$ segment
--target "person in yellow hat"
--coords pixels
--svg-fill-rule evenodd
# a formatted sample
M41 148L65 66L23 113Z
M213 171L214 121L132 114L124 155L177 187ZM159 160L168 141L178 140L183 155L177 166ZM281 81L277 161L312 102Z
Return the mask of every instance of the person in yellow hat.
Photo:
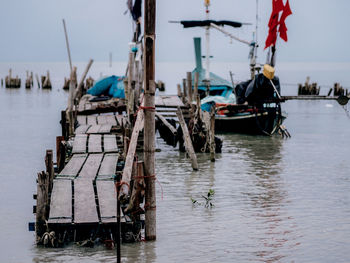
M246 103L258 106L263 104L264 102L273 100L280 96L280 87L279 78L275 74L275 68L268 64L265 64L262 73L256 75L254 79L249 81L238 84L235 89L236 94L237 98L237 103L241 104Z

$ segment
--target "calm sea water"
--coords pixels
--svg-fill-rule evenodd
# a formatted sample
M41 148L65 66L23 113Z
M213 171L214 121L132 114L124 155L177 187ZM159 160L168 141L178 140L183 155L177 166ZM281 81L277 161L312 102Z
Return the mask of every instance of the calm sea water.
M193 172L188 159L181 153L157 139L157 145L162 151L156 154L156 173L160 183L157 187L157 241L122 245L122 262L350 262L350 120L337 102L321 101L290 101L285 103L283 109L289 114L285 124L292 135L290 139L227 134L218 135L224 140L222 153L217 155L216 163L209 162L209 155L198 154L199 172ZM45 249L36 247L33 232L28 232L27 223L35 220L32 211L32 194L36 192L36 173L44 169L45 149L55 149L55 136L60 135L60 111L66 107L67 94L61 89L64 76L68 76L69 68L66 63L0 63L0 78L4 78L9 68L24 79L26 70L31 70L40 75L50 70L54 87L52 91L38 90L35 84L33 90L0 88L0 262L115 262L115 252L99 247L91 249L72 246L62 249ZM282 83L293 84L304 81L307 75L322 86L321 93L327 93L330 85L338 81L349 88L350 64L301 64L282 64L276 69ZM193 67L192 63L158 63L157 78L167 82L167 93L175 93L177 84ZM217 63L212 65L213 72L228 77L228 70L235 72L235 80L243 80L248 77L249 72L246 64ZM90 73L96 79L102 74L123 74L126 63L119 63L110 68L107 63L94 63ZM215 190L212 209L192 205L191 198L201 201L210 188ZM296 85L282 85L283 95L296 95ZM80 62L78 73L83 71L85 64Z

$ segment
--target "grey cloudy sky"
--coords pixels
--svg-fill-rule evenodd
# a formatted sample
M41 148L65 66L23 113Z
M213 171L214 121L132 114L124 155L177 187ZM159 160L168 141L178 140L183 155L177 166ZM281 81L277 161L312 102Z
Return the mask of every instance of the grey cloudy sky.
M1 0L0 33L1 37L0 48L0 62L33 62L66 61L67 57L62 22L62 18L66 19L73 61L86 61L90 58L100 61L108 61L108 52L113 52L113 61L127 61L127 45L131 38L132 32L131 16L123 14L126 9L126 0ZM288 35L289 39L288 44L279 39L278 46L278 60L286 62L298 61L307 62L350 62L349 42L350 38L348 15L350 8L350 0L289 0L293 14L287 18ZM201 19L205 18L203 0L157 0L157 28L156 57L157 61L193 61L194 57L192 38L196 36L204 37L204 30L200 28L192 29L184 29L178 24L169 24L168 20ZM255 23L255 6L256 0L211 0L211 18ZM230 43L229 39L216 31L211 31L211 53L216 61L247 61L248 47L236 42ZM267 24L271 11L271 0L259 0L259 42L261 46L259 54L261 62L265 60L265 53L262 48L268 32ZM230 32L251 41L254 26L246 26L240 29L226 28Z

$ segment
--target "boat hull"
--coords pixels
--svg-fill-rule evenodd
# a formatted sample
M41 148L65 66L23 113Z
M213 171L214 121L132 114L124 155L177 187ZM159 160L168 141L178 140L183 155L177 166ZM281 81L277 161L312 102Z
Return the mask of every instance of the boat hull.
M217 115L215 119L215 132L229 132L249 134L258 135L273 135L278 130L278 126L281 125L286 116L277 112L272 113L267 111L260 113L254 113L242 115L237 114L232 116Z

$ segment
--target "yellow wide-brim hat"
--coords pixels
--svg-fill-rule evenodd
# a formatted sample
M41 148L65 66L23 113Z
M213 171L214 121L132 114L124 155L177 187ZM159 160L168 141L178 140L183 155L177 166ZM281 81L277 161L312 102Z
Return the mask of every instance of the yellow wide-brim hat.
M263 74L266 78L270 79L270 80L274 78L275 71L274 67L271 66L267 64L265 64L263 68Z

